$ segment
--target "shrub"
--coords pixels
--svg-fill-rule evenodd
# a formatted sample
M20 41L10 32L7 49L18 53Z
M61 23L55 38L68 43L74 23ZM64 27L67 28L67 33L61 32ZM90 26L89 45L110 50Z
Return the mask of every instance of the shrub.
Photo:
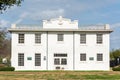
M14 71L16 69L13 67L0 67L0 71Z
M115 71L120 71L120 67L113 67L112 70Z
M3 67L8 67L4 64L0 64L0 68Z

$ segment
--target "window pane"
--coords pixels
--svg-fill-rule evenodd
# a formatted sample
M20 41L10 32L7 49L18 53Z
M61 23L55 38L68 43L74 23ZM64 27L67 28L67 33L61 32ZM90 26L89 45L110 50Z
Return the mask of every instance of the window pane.
M35 34L35 43L41 43L41 34Z
M67 54L54 54L54 57L67 57Z
M18 66L24 66L24 54L23 53L19 53L18 56Z
M60 59L59 58L55 58L54 61L54 65L60 65Z
M102 38L103 40L102 34L97 34L97 44L101 44L102 42Z
M85 44L86 42L86 34L80 34L80 42L81 44Z
M36 53L35 56L35 66L41 66L41 54L40 53Z
M19 34L18 37L18 43L24 43L24 34Z
M63 34L58 34L58 41L63 41Z
M66 58L62 58L61 61L61 65L67 65L67 59Z
M103 54L97 54L97 61L103 61Z
M86 54L80 54L80 61L86 61Z

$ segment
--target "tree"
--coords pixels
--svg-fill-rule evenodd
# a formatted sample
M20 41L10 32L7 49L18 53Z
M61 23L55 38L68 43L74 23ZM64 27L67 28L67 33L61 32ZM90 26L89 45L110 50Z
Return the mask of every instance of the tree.
M19 6L23 0L0 0L0 11L1 13L6 10L6 9L11 7L12 6L16 5Z
M1 31L0 29L0 57L10 57L10 51L11 53L10 49L11 45L10 43L10 39L5 36L8 35L8 31L6 29L2 29Z
M111 60L115 59L119 57L120 57L120 49L115 49L117 50L113 50L110 52L110 56Z
M0 31L0 50L3 46L3 42L5 39L5 31L1 30Z

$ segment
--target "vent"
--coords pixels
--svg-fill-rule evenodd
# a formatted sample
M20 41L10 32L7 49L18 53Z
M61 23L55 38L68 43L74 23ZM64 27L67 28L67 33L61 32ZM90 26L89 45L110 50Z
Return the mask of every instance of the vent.
M57 65L56 70L59 70L61 68L58 66Z

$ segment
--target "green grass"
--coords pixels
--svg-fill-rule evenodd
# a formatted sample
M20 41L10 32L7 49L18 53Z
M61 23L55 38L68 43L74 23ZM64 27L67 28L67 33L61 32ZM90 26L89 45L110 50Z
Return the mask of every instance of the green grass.
M17 71L13 72L0 72L0 80L120 80L120 72L116 71L117 72L113 71L28 71L24 72Z

